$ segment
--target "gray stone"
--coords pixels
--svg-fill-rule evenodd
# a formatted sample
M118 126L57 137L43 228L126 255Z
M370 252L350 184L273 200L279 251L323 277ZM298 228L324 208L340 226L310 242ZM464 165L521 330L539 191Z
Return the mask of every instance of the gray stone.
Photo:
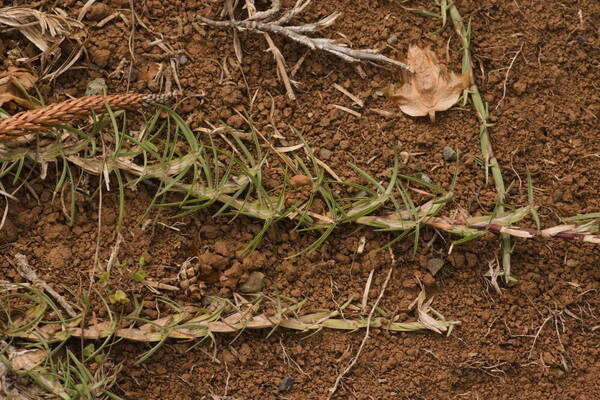
M128 71L129 69L129 79L131 82L135 82L138 80L139 76L139 71L134 67L130 68L126 68Z
M240 286L240 291L243 293L255 293L259 292L263 289L264 285L264 280L265 276L262 272L253 271L249 276L246 282Z
M107 87L105 79L101 78L96 78L88 83L86 88L85 95L86 96L91 96L104 95L106 90L107 90Z
M450 147L446 146L443 150L443 156L444 160L448 162L452 161L456 161L457 157L457 155L455 151Z
M420 179L426 183L431 184L432 184L432 181L430 177L426 174L422 173L420 176Z
M391 33L387 40L387 42L388 44L393 45L397 43L398 41L398 37L395 33Z
M438 271L444 266L444 260L439 258L431 258L433 259L429 259L427 264L427 268L432 275L435 276Z
M285 392L290 390L294 382L294 379L291 377L285 377L281 382L278 387L277 391L281 393L281 392Z

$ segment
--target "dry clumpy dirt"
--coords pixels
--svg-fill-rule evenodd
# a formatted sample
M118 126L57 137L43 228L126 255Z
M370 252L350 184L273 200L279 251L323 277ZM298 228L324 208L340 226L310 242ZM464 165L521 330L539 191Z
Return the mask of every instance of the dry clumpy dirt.
M449 256L450 239L425 229L414 258L411 237L396 243L389 252L375 252L393 237L363 228L336 231L316 253L287 259L309 245L317 237L283 222L272 229L250 257L239 253L262 226L251 218L211 218L209 210L173 221L165 212L154 227L143 229L143 216L156 187L141 184L136 192L127 191L127 213L119 260L125 267L111 277L113 287L143 296L151 305L154 296L128 277L143 256L149 278L173 282L184 259L199 255L208 267L203 276L205 293L230 298L255 270L264 274L264 293L308 300L307 311L334 308L351 296L360 297L371 269L376 269L369 299L375 300L394 257L395 269L380 306L406 321L415 319L408 307L418 292L416 277L426 282L435 308L450 319L462 321L449 338L432 332L392 333L374 330L357 364L333 398L339 399L600 399L600 247L557 241L517 241L512 258L513 272L519 281L497 294L484 276L501 247L495 235L454 248ZM248 109L260 130L272 133L269 117L274 102L273 123L286 138L277 143L282 146L298 143L288 124L299 129L318 155L345 180L357 179L348 165L352 162L382 180L390 176L394 146L413 155L403 169L408 174L426 173L438 185L449 188L455 165L442 159L446 145L459 152L463 161L454 200L445 211L462 208L474 215L492 210L496 193L492 184L485 185L480 155L478 120L469 105L438 114L437 124L401 115L388 119L368 109L398 111L377 93L398 77L398 73L367 66L365 80L351 66L323 54L310 51L294 78L302 84L293 103L288 100L262 36L246 32L239 34L244 56L241 68L236 62L231 31L191 24L197 14L219 20L222 0L134 1L135 9L149 29L158 34L186 60L178 68L185 94L205 94L185 100L177 110L195 127L222 120L241 129L247 128L234 112ZM592 0L545 1L541 0L455 1L463 17L472 21L472 48L477 82L491 111L493 146L510 188L507 203L519 206L527 203L526 169L531 170L543 226L557 224L559 217L600 211L600 30L600 2ZM268 337L262 330L217 338L218 362L210 359L210 342L188 351L189 343L170 342L143 364L133 364L147 345L121 342L111 349L110 358L123 364L114 392L128 399L200 399L204 398L255 399L326 399L328 389L359 348L364 332L322 331L312 336L280 330ZM15 252L25 253L39 274L62 293L85 291L95 255L99 213L98 202L81 195L77 201L78 221L70 227L50 179L31 184L40 201L24 190L12 204L1 236L0 279L20 280L12 265ZM460 70L459 43L450 23L442 34L434 34L441 21L405 10L402 6L437 11L432 1L315 1L298 20L309 23L340 9L344 14L323 36L347 38L354 46L382 48L387 55L401 59L411 39L422 38L453 70ZM42 87L50 102L83 95L87 82L98 77L106 77L110 94L127 91L127 80L109 77L123 58L131 59L127 40L132 30L119 17L99 29L93 24L116 11L129 15L129 0L97 1L84 20L91 32L85 68L70 70L52 86ZM163 54L148 31L138 27L133 42L135 62L130 91L153 92L161 89L149 78ZM111 191L103 196L99 259L106 260L116 239L118 196ZM365 101L361 119L331 107L332 103L352 108L350 100L332 87L335 82ZM307 49L273 36L289 65L295 65ZM66 0L53 2L75 17L84 2ZM444 268L433 278L425 268L432 258L444 259ZM27 43L15 34L0 39L4 50ZM181 291L164 294L181 303L196 301ZM266 173L266 184L280 176L274 164ZM286 377L294 383L285 393L276 390ZM367 239L364 253L356 252L361 235ZM152 305L143 309L146 317L158 317Z

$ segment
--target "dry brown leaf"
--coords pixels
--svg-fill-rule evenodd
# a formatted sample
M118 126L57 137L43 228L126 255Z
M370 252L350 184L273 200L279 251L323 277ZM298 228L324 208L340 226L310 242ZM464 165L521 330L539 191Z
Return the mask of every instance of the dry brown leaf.
M422 283L418 280L421 290L416 299L409 305L409 309L413 309L416 304L418 319L426 328L438 333L446 332L447 328L441 323L429 314L431 304L433 300L433 297L426 301L426 294L425 289Z
M10 355L10 364L12 369L19 371L27 371L31 370L41 363L48 355L48 351L43 349L31 349L27 350L15 351Z
M429 116L432 122L435 122L435 111L445 111L457 102L462 91L470 85L470 78L467 74L459 75L448 71L444 66L440 64L435 53L428 48L421 47L417 41L413 41L409 46L406 63L415 70L414 75L403 71L404 83L399 88L393 85L385 90L385 94L389 99L398 104L403 112L411 116Z
M24 95L22 89L28 90L32 88L38 79L26 69L10 67L5 71L0 73L0 107L12 101L24 107L31 108L31 103Z

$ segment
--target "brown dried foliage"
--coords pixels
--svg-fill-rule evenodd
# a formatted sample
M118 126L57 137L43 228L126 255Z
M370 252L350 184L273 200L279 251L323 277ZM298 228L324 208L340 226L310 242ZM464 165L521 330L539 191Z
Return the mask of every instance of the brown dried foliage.
M5 71L0 73L0 107L6 106L5 104L13 102L23 107L27 107L28 108L32 106L26 95L26 91L32 88L38 79L31 73L25 69L14 67L10 67Z
M403 71L403 83L399 88L393 85L386 89L385 93L387 97L395 103L400 105L402 112L411 116L429 116L432 122L435 122L435 112L447 110L458 101L461 92L469 86L471 80L467 74L459 75L448 71L444 66L440 64L434 52L430 49L421 46L416 40L409 45L406 63L416 71L413 75Z

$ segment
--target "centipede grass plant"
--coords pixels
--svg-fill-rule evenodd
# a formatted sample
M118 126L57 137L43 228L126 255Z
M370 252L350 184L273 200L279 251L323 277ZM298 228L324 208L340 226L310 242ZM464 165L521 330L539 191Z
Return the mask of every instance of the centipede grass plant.
M218 334L239 332L248 329L289 329L308 333L323 329L353 330L365 328L367 323L363 310L350 299L342 303L341 309L311 313L302 312L307 302L283 297L274 299L260 293L245 298L237 295L236 306L229 300L211 296L204 307L189 305L178 305L169 300L168 305L172 312L156 320L150 320L140 317L141 308L135 308L132 313L120 316L111 310L109 303L103 303L109 318L102 320L88 321L82 326L82 314L70 319L55 319L47 318L53 309L56 316L61 314L53 300L29 286L0 283L0 290L2 294L3 314L1 322L6 337L11 340L24 340L29 343L41 343L45 346L62 343L69 338L80 338L94 340L117 338L160 345L168 339L181 339L185 340L210 338ZM435 326L445 332L459 322L448 321L440 314L429 307L419 310L418 319L410 322L398 322L387 312L380 310L377 318L370 320L370 326L396 332L409 332L432 328L429 319L436 322ZM96 360L109 343L105 341L99 348L88 347L84 354L84 361ZM21 300L17 307L11 299L17 297ZM435 315L424 319L422 313ZM142 361L151 355L146 353L142 357ZM265 312L273 309L277 312Z
M358 166L350 166L366 184L347 183L330 178L331 174L316 158L301 135L296 136L302 145L292 156L276 154L285 160L283 168L290 169L297 177L305 176L310 192L308 198L290 203L286 201L291 185L284 183L268 192L263 185L262 170L270 153L264 153L250 118L249 146L231 129L224 124L222 131L231 135L218 142L213 135L194 132L177 113L164 106L158 106L153 114L134 132L130 127L126 112L116 108L136 108L165 98L140 95L124 95L76 99L17 114L0 121L0 177L15 185L29 176L23 173L39 165L42 178L46 177L50 165L55 166L58 173L55 193L62 195L67 185L71 193L70 220L75 221L75 193L77 183L73 168L99 177L103 186L109 189L116 185L119 195L119 223L125 211L125 191L148 180L159 183L149 210L169 206L178 207L184 214L220 204L216 214L232 216L245 215L264 221L263 228L246 250L255 248L266 231L276 222L285 219L296 221L298 230L321 230L321 237L307 250L315 250L338 227L349 224L360 224L405 235L410 232L418 233L421 226L429 226L459 236L458 243L475 238L487 232L524 238L539 237L559 237L598 243L598 219L593 214L547 229L520 228L514 225L530 214L536 215L532 198L527 206L506 211L498 208L489 216L454 218L439 216L452 199L454 189L447 190L414 177L400 174L397 158L388 183L381 183ZM420 186L431 194L432 199L418 207L411 198L407 184ZM92 118L84 128L78 128L62 123L66 119L83 117L92 113ZM360 196L343 197L343 187L352 187ZM323 201L326 210L314 210L312 206L316 197ZM167 194L179 194L180 200L170 202Z

